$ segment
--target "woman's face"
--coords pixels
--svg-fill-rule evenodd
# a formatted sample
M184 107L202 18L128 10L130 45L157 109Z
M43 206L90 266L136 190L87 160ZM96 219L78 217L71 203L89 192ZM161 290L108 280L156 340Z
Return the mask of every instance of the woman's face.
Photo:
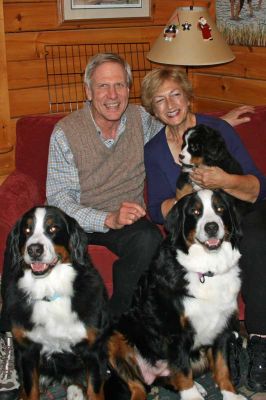
M182 89L178 83L172 80L166 80L159 88L155 94L153 98L153 108L155 116L161 121L165 124L171 126L178 126L186 121L188 115L190 103Z

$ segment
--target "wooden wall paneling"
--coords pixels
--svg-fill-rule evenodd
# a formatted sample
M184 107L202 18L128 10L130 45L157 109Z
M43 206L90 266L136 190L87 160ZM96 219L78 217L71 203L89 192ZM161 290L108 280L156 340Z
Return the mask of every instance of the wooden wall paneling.
M7 67L8 81L9 90L34 87L43 86L47 86L46 70L45 65L45 61L42 59L36 59L38 60L16 61L11 61L7 63Z
M5 26L6 32L38 31L42 30L57 29L58 23L57 7L56 2L32 2L30 3L4 3L4 10Z
M234 108L234 107L238 107L239 105L243 105L243 103L239 103L224 101L217 100L215 99L211 99L199 97L196 96L193 102L193 111L196 112L208 112L224 110L224 111L228 111Z
M170 17L177 5L178 1L174 2L171 0L164 0L163 2L159 0L153 0L152 15L149 24L149 21L139 18L126 18L117 20L113 19L107 20L99 20L95 19L83 21L68 22L61 24L58 12L58 5L56 0L53 1L11 2L4 1L4 11L6 28L6 32L15 32L48 30L67 29L92 28L105 28L110 27L114 28L118 26L121 27L130 27L150 25L160 25L165 24Z
M15 32L48 30L67 29L93 28L124 27L131 27L151 25L165 25L178 6L189 6L193 1L183 0L152 0L152 11L150 20L138 18L132 18L101 20L94 19L85 21L75 21L60 23L60 17L58 11L58 4L57 0L27 1L6 1L4 3L4 11L6 28L6 32ZM214 15L214 1L202 0L194 0L193 3L200 6L210 4L210 13Z
M13 165L13 159L11 154L13 147L10 139L12 135L11 131L10 120L10 112L8 98L7 70L5 38L4 20L3 11L3 6L1 1L0 3L0 55L1 53L0 62L0 158L1 174L4 175L9 172Z
M6 51L7 61L15 61L30 60L44 58L44 46L47 44L53 44L57 45L64 44L100 43L111 42L109 43L124 42L137 42L148 41L151 43L154 41L161 31L161 27L152 27L148 26L129 30L124 28L92 30L64 31L36 32L18 33L6 34Z
M237 58L231 62L215 66L193 68L193 72L201 72L209 74L218 74L234 76L243 77L253 79L266 79L266 52L264 47L232 46L232 50Z
M36 88L15 89L9 91L10 107L10 111L12 118L16 118L24 115L35 114L49 113L49 99L47 87L34 87Z
M242 104L250 104L257 105L266 104L266 81L260 80L240 78L225 76L214 75L194 74L193 77L193 84L194 92L197 97L205 97L211 99L216 99L221 101L225 101Z

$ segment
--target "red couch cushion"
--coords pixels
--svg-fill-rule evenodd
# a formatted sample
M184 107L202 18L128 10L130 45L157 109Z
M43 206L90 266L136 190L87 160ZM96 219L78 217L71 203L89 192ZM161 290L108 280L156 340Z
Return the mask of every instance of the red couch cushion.
M42 203L40 194L33 178L20 172L14 171L4 182L0 187L0 233L1 231L0 240L0 273L1 273L3 262L3 256L5 247L6 239L11 229L18 219L21 216L29 209L36 205ZM5 190L7 186L9 190Z
M35 116L37 115L23 117L18 120L16 128L17 137L16 140L16 169L26 174L28 174L36 180L43 203L46 197L45 190L47 171L48 152L50 137L54 127L58 120L65 116L62 114L57 114L55 115L45 115Z
M242 140L246 148L249 152L252 158L255 162L260 171L266 174L266 159L265 155L266 141L266 126L265 128L266 120L266 106L257 106L255 114L249 114L250 118L251 118L250 122L245 123L240 125L235 128Z

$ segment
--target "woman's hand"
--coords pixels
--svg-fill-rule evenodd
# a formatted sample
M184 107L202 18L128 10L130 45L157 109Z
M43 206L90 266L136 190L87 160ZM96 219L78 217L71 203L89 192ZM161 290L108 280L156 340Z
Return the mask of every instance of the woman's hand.
M255 108L254 106L244 105L245 106L240 106L233 109L221 117L221 119L222 119L229 123L232 127L239 125L243 123L249 122L251 118L245 114L250 113L252 114L255 113Z
M229 174L225 172L225 171L218 167L201 166L197 168L196 168L190 173L190 177L192 181L203 188L208 189L222 189L227 185L225 185Z
M203 188L210 189L222 189L233 196L239 199L250 202L255 202L258 196L260 188L260 184L258 178L253 175L243 175L229 174L220 168L216 167L201 166L196 168L190 173L190 177L192 181Z

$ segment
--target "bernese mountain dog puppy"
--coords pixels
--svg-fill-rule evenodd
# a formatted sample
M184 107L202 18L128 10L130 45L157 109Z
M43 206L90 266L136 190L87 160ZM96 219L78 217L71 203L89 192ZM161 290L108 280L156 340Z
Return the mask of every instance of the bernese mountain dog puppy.
M75 220L53 206L40 206L26 212L11 231L7 242L6 257L10 260L3 273L4 295L4 309L10 319L14 341L16 365L21 382L22 395L24 399L37 400L40 395L40 379L47 384L57 381L68 385L67 399L79 400L86 398L93 400L104 400L103 385L107 368L107 357L104 335L105 330L109 328L108 309L108 296L102 279L90 261L87 251L87 236Z
M109 398L107 393L106 399L127 399L142 400L146 399L149 386L155 381L166 385L179 392L182 400L203 400L204 389L194 382L194 377L202 373L208 368L212 370L214 379L220 390L224 400L237 400L244 399L243 395L237 394L233 385L229 361L229 349L235 338L234 330L237 325L237 299L241 282L240 276L238 243L241 236L238 218L231 198L221 191L200 190L182 198L173 208L168 215L166 225L169 234L161 245L148 271L140 280L130 310L122 315L114 325L108 343L109 363L112 374L108 386ZM121 382L119 387L118 376Z
M232 156L228 150L224 139L219 132L212 128L202 124L199 124L192 128L189 128L184 134L182 148L179 158L180 163L182 166L182 170L177 182L176 198L178 200L185 195L190 193L194 190L198 190L201 188L191 181L189 175L193 168L197 168L200 166L215 166L219 167L229 174L235 174L242 175L243 173L242 168L236 159Z

